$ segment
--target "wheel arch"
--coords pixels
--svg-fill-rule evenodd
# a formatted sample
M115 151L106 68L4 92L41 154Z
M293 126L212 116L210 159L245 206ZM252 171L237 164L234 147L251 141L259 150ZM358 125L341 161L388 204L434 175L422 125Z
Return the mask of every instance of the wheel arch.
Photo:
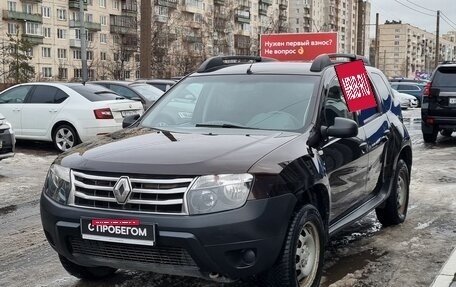
M64 125L68 125L72 127L76 132L76 134L78 141L81 141L78 130L77 129L73 124L68 121L64 120L59 120L61 121L56 122L53 126L51 130L51 141L53 141L54 133L55 133L57 128L60 126Z
M319 212L321 216L325 226L325 230L327 231L329 230L330 208L330 198L329 191L325 185L320 183L313 186L303 191L297 196L297 200L298 200L294 209L298 210L306 204L310 204L314 206Z
M404 146L399 155L398 160L403 159L405 162L409 171L409 177L411 173L412 163L412 148L408 145L406 146ZM397 163L396 164L397 166Z

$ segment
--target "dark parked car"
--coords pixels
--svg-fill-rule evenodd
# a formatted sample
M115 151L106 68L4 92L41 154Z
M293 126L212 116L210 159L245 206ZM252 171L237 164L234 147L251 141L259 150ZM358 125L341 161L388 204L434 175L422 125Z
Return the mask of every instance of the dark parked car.
M88 83L101 85L107 88L128 99L138 100L142 102L145 110L158 100L164 92L157 88L147 84L127 81L107 81L103 80L101 81L92 81Z
M409 94L415 96L418 100L418 105L421 106L423 94L423 90L424 90L426 84L424 83L410 82L391 82L391 87L399 92Z
M0 113L0 160L10 157L14 157L15 143L15 138L13 130L11 124L6 120L4 116Z
M423 138L425 142L435 142L439 131L445 136L450 136L456 129L456 64L443 64L438 66L434 72L430 83L428 83L424 91L423 104L421 109L422 117L422 128Z
M141 83L146 83L155 87L163 91L164 92L168 90L170 88L177 82L176 80L168 79L139 79L134 82Z
M383 226L399 224L404 221L407 212L412 154L410 137L401 120L400 103L394 99L386 77L377 68L367 67L378 106L354 113L349 111L339 84L332 59L335 55L321 55L312 63L277 62L267 58L243 56L235 57L216 57L206 60L197 71L180 81L140 118L131 116L123 120L130 127L88 144L82 144L72 151L58 157L50 168L41 197L41 218L46 238L59 255L63 268L76 277L90 279L108 277L119 268L136 269L164 273L201 277L221 282L227 282L256 275L256 279L268 286L318 286L321 278L325 247L328 237L374 210ZM162 117L182 99L194 97L185 107L191 107L191 114L163 125ZM360 58L353 55L337 55L337 57L352 61Z

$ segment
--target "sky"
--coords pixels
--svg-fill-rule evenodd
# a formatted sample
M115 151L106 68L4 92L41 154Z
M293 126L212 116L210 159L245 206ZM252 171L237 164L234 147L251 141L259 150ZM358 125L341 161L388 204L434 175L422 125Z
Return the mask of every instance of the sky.
M440 20L440 34L443 34L449 31L456 30L456 15L455 0L370 0L371 4L371 24L375 24L376 13L379 13L379 23L382 24L387 20L400 20L404 23L408 23L429 32L435 33L436 29L436 21L437 15L436 10L440 10L443 15ZM372 26L371 26L371 32L376 29ZM413 10L418 10L418 12Z

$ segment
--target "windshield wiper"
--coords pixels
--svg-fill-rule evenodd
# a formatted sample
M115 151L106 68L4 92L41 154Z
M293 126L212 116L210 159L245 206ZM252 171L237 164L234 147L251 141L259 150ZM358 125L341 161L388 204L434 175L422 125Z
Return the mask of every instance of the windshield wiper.
M220 124L198 123L194 125L196 126L194 127L209 127L226 128L231 128L248 129L253 129L255 128L243 126L232 124L224 123L226 124Z

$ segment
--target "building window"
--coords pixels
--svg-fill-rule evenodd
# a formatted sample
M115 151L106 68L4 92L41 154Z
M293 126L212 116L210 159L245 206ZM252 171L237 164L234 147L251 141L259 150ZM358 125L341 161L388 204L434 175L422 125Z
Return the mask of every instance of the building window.
M394 45L399 45L399 41L394 41Z
M135 72L135 76L138 80L140 77L140 70L136 70Z
M106 44L107 42L107 34L100 34L100 43Z
M67 50L65 49L60 49L60 48L57 50L58 54L58 58L61 59L66 59L67 57Z
M26 55L29 57L33 57L33 48L31 48L26 51Z
M8 10L11 11L16 11L16 6L17 6L16 2L12 1L8 1L7 6L8 6Z
M8 34L14 35L17 34L18 26L16 23L8 23Z
M26 22L26 34L29 35L36 35L41 36L42 34L41 28L41 24L32 22Z
M67 68L58 68L58 78L61 79L67 79L68 77L68 72Z
M44 27L43 30L43 36L46 38L50 38L51 36L51 28L49 27Z
M66 33L67 31L63 29L57 29L57 38L60 39L66 39Z
M82 69L74 69L74 78L82 78Z
M33 8L32 4L28 3L26 3L25 5L24 3L23 10L24 12L28 14L33 14Z
M395 29L395 32L398 33L400 32L400 29Z
M119 10L119 1L117 0L113 0L113 9Z
M51 8L46 6L42 6L42 16L45 18L50 18L51 16Z
M50 58L51 56L51 48L49 47L42 47L42 57L46 58Z
M52 68L50 67L43 67L42 70L42 76L46 78L51 78L52 76Z
M100 52L100 59L104 61L107 59L107 53L105 52Z
M87 60L93 60L93 51L87 51Z
M99 7L104 8L106 8L106 0L99 0Z
M80 60L81 58L81 50L73 50L73 59Z
M124 74L124 78L126 79L130 79L131 75L130 77L130 71L125 71Z
M57 16L58 20L66 20L67 18L67 16L66 9L57 9Z
M400 35L395 35L395 39L399 39L400 37Z
M107 16L100 16L100 22L102 26L106 26L107 24Z

